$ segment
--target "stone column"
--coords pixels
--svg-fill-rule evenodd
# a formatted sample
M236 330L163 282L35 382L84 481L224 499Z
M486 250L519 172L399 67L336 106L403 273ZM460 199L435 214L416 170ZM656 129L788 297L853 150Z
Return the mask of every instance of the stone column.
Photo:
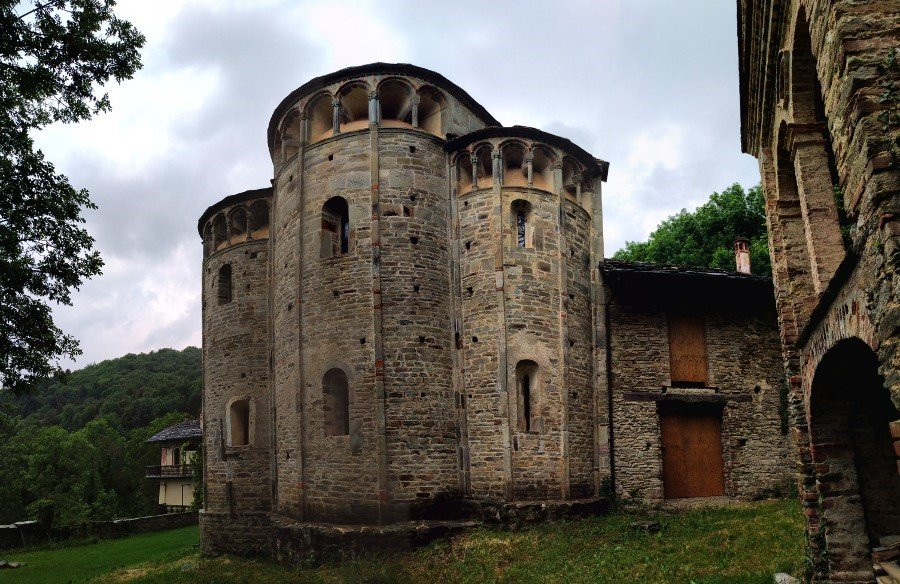
M527 186L533 187L533 151L529 148L526 154L525 160L527 176Z
M419 128L418 110L419 102L419 95L414 93L412 96L411 111L411 123L414 128Z
M368 107L369 125L370 127L379 125L380 119L380 105L378 99L378 95L377 91L370 91L368 94Z
M333 114L332 122L333 124L333 134L336 135L340 133L340 108L341 104L340 99L336 97L332 100Z
M821 295L845 255L830 170L830 164L823 134L824 124L812 124L796 124L789 126L789 142L793 160L811 265L813 285L816 293Z

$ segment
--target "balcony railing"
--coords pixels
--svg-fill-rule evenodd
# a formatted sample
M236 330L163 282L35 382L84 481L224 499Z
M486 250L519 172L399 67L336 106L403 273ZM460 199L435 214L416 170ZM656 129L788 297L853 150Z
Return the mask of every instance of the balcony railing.
M146 478L188 478L192 476L192 472L191 465L187 464L183 464L181 465L155 465L146 467Z

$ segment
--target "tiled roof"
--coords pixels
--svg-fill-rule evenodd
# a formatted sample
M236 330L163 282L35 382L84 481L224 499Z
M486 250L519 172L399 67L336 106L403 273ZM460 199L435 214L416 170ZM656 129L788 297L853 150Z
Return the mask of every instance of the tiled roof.
M754 281L770 281L769 277L716 268L705 268L689 266L683 266L656 264L605 259L600 265L600 269L605 272L668 274L674 275L716 277Z
M147 439L146 443L159 442L182 441L201 438L202 434L199 420L188 420L168 427Z

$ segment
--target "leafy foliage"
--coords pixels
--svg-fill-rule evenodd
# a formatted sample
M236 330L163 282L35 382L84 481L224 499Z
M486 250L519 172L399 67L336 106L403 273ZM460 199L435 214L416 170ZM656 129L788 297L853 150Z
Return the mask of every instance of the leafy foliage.
M771 267L768 246L765 216L764 195L760 184L746 191L736 183L720 192L713 192L709 201L692 212L683 209L677 214L662 222L645 242L626 242L625 247L614 254L613 258L619 260L728 269L733 270L735 266L733 246L735 238L739 236L747 237L750 241L751 268L754 274L771 275Z
M200 349L189 347L181 351L167 349L105 361L72 373L66 385L55 379L39 382L31 393L16 396L5 391L0 402L0 524L34 517L53 525L155 513L157 497L157 484L144 478L145 466L159 459L159 445L146 443L147 439L164 428L199 414L201 378Z
M34 381L60 370L50 362L62 356L77 356L80 352L77 341L54 325L49 302L71 304L71 289L77 289L85 279L100 273L103 263L83 225L82 208L95 209L86 190L76 190L33 145L32 133L54 122L75 123L111 109L107 94L99 95L95 91L112 79L118 82L130 78L140 68L139 51L145 39L131 24L115 17L112 0L35 0L31 2L0 2L0 131L0 268L4 276L0 283L0 385L20 392Z
M201 402L201 351L194 347L188 347L183 350L164 349L144 354L132 354L88 366L70 374L64 382L59 379L44 380L35 384L35 388L25 395L7 397L15 412L27 422L43 426L58 425L70 431L79 429L98 417L105 417L118 431L126 431L146 425L157 418L175 410L198 416Z

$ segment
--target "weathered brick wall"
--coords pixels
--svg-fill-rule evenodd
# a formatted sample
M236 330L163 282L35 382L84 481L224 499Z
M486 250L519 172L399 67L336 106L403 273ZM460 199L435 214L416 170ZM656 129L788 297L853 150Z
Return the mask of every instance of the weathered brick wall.
M205 507L210 512L224 514L229 522L236 526L242 525L244 513L265 513L271 510L271 479L270 466L271 444L268 376L268 240L262 239L232 244L209 256L203 264L203 323L204 399L203 404ZM250 399L251 432L248 446L229 446L227 442L229 403L236 398ZM219 268L229 263L232 271L232 300L220 305L217 297ZM205 545L214 548L221 543L220 536L204 530Z
M425 134L401 129L379 129L379 165L383 323L385 364L386 432L389 465L388 484L394 505L403 508L426 504L435 499L458 496L456 419L454 415L451 346L454 342L450 303L450 281L446 274L450 264L448 231L449 217L446 155L439 141Z
M560 276L564 267L561 263L559 225L559 196L550 192L535 190L521 190L505 187L503 191L502 217L498 221L503 227L503 261L505 285L505 317L509 391L516 408L522 407L516 398L515 367L521 360L535 361L539 367L538 381L532 389L539 418L529 432L517 427L517 415L512 416L512 447L511 458L513 494L518 500L563 497L562 485L565 468L562 458L564 387L562 360L560 307ZM517 248L511 205L517 199L531 202L531 219L534 224L533 248ZM493 413L488 411L472 413L469 417Z
M303 482L306 492L306 505L310 516L355 520L377 517L376 441L372 299L372 266L369 132L362 131L344 134L310 146L306 152L303 188L303 269L299 299L302 309L300 329L305 385L302 420L291 411L292 418L303 428ZM329 436L325 434L322 395L322 377L331 368L342 369L348 378L350 431L348 436ZM350 247L346 255L322 258L320 250L322 206L333 196L345 197L349 207ZM289 333L297 337L298 331L294 329Z
M804 505L815 572L822 578L872 579L867 548L844 544L842 538L862 540L858 498L846 494L856 492L856 478L848 475L840 496L832 501L829 491L839 473L818 472L827 466L811 435L824 429L810 414L814 375L829 353L843 343L861 341L878 355L880 370L895 406L900 406L900 335L896 334L900 313L900 280L896 279L900 180L900 121L897 116L900 85L899 36L900 14L892 2L793 0L770 13L766 2L746 0L739 5L744 151L758 157L767 201L767 211L786 368L791 384L791 423L797 450L800 490ZM802 287L804 274L821 264L832 268L813 286ZM818 226L823 220L844 226L844 241ZM844 217L830 204L828 195L837 190ZM780 202L794 194L796 210L788 213Z
M708 386L718 388L714 399L725 401L722 420L722 438L726 496L747 498L769 493L782 487L790 472L787 462L787 437L781 433L779 412L780 390L784 380L774 315L764 314L754 316L713 313L705 315L709 380ZM658 501L663 499L662 458L658 412L656 401L640 401L625 395L631 392L656 392L663 399L661 388L670 386L667 313L651 307L626 305L614 300L609 307L612 360L612 411L615 436L614 454L617 495ZM668 389L666 399L679 392L698 394L697 390Z
M590 215L587 210L571 201L565 199L565 221L567 250L566 267L566 295L564 299L564 306L567 337L567 368L566 383L568 407L567 437L569 495L574 498L587 497L595 494L594 471L596 463L594 459L595 435L593 340L591 286L591 271L598 269L591 261L591 239L600 235L592 232Z

